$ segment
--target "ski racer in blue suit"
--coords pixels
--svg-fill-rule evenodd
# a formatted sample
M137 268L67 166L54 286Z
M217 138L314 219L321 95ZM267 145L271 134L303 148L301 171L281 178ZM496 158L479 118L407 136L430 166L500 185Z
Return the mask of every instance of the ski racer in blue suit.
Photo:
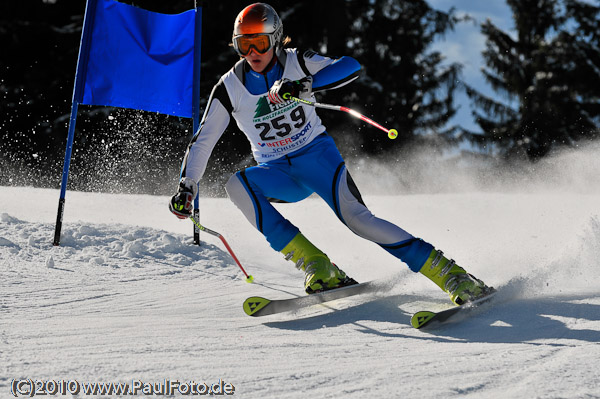
M263 3L255 3L243 9L234 22L233 46L241 58L214 86L199 129L192 140L184 157L178 190L170 202L170 210L179 218L187 218L192 214L194 200L212 150L233 117L250 142L257 165L235 173L226 184L227 194L254 227L263 234L273 249L279 251L305 273L305 291L311 293L356 283L273 207L271 201L299 202L314 193L324 199L340 220L354 233L377 244L407 265L412 271L423 273L449 294L453 302L460 304L484 294L488 287L423 240L415 237L394 224L374 216L366 206L333 140L327 133L314 107L298 102L284 99L289 95L315 101L314 93L343 86L358 78L361 65L351 57L331 58L309 51L284 48L290 38L284 38L281 20L273 8Z

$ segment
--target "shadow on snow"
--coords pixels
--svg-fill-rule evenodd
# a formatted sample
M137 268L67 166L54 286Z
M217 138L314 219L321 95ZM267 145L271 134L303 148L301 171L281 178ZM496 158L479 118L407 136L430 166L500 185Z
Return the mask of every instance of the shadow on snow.
M597 297L584 296L542 297L527 299L506 299L483 309L473 316L459 322L443 324L436 329L417 331L410 327L411 314L400 308L401 304L425 299L421 296L407 295L398 295L379 299L319 315L296 318L292 320L269 322L263 324L268 327L289 330L306 331L350 325L358 326L357 331L387 337L433 340L438 342L523 343L563 346L572 346L567 341L571 340L595 343L600 342L600 330L592 328L572 328L579 325L600 321L600 305L573 302ZM398 325L398 329L385 326L378 328L371 326L372 322L381 323L394 323ZM551 343L537 343L538 340L551 340ZM406 332L406 328L411 328L410 333ZM324 305L330 309L334 308Z

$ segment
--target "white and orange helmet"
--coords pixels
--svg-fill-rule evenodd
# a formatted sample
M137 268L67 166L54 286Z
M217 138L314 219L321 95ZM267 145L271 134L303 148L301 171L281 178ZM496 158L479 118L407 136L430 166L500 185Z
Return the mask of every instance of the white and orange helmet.
M234 48L240 56L246 56L253 48L258 54L263 54L272 48L281 46L283 35L283 25L277 13L270 5L263 3L255 3L248 6L241 11L235 19L232 40Z

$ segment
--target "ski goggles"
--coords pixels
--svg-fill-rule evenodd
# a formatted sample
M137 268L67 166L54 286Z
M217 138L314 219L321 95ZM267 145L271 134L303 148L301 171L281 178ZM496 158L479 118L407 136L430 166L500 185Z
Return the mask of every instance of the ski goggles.
M233 46L234 48L240 56L245 56L249 54L252 48L259 54L264 54L274 46L275 42L274 35L270 34L254 34L252 35L240 35L233 37Z

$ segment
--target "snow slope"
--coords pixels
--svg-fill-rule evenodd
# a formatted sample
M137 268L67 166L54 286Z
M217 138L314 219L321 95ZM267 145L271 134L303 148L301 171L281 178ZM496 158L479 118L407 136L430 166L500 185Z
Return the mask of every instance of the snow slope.
M222 380L235 386L234 397L263 398L345 397L350 398L600 398L600 316L600 186L597 181L580 191L561 185L553 188L405 195L362 195L374 213L429 241L487 283L501 289L498 305L466 321L427 332L410 328L410 312L423 309L443 309L450 301L431 283L408 269L381 249L352 235L317 197L298 204L278 204L279 209L349 274L359 280L386 278L396 283L390 292L263 318L249 318L240 307L247 296L291 297L302 294L303 275L268 246L227 199L203 198L201 223L223 234L256 282L249 285L218 239L204 234L202 247L190 246L192 223L175 219L167 210L167 197L68 192L61 247L51 246L59 191L26 187L0 187L0 397L9 398L13 379L156 383L166 379L211 384ZM368 185L365 173L358 173L355 179Z

